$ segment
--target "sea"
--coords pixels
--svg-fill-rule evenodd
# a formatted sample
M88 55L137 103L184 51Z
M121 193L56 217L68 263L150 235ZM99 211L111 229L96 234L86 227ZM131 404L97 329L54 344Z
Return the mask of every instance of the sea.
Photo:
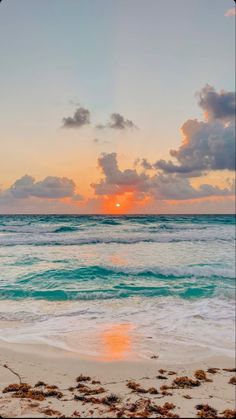
M185 350L190 362L197 354L203 357L213 354L234 355L235 299L235 215L126 215L122 216L84 215L0 215L0 340L5 344L34 345L46 345L57 350L83 357L103 360L146 359L154 356L168 359L177 358Z

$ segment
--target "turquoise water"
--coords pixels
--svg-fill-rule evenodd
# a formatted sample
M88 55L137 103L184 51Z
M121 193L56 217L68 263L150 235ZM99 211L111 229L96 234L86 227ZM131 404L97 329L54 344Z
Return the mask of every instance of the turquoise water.
M0 216L0 341L19 343L44 343L95 357L98 338L97 333L115 325L129 325L136 335L135 347L142 356L149 356L155 350L168 355L173 342L181 346L180 353L190 347L190 360L194 353L206 355L206 351L234 353L235 285L235 216L216 216L19 216Z
M53 300L102 299L111 298L125 298L138 295L148 297L171 296L185 298L198 298L211 297L221 294L229 298L233 297L235 272L234 263L235 217L227 216L127 216L120 217L102 216L0 216L0 261L1 265L0 282L0 299L23 299L27 298Z

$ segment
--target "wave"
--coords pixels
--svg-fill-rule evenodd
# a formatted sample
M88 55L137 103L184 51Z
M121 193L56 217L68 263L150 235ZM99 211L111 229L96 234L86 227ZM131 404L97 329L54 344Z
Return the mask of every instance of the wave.
M121 267L95 265L91 266L84 266L73 269L50 269L37 274L27 274L19 278L20 282L29 281L33 279L64 278L68 280L78 279L85 280L88 278L93 279L97 279L116 276L126 276L150 278L150 277L162 279L196 278L220 278L235 279L235 271L234 267L223 267L219 264L209 265L205 264L197 265L168 267L154 266L149 268L149 269L141 267L127 267L119 268Z
M140 233L136 234L122 234L110 236L103 233L97 236L82 235L80 236L63 235L59 238L53 234L35 234L5 235L0 235L0 245L9 246L25 245L36 246L64 246L85 245L108 244L127 244L150 243L169 243L192 242L231 242L235 240L235 231L227 231L219 233L218 231L209 231L204 235L198 231L194 234L193 232L186 232L174 234L157 234L153 233L145 234Z
M22 299L27 298L64 301L62 300L87 300L108 299L112 298L121 299L134 296L151 297L175 296L185 299L212 297L218 293L224 293L229 298L234 298L234 281L235 273L233 269L229 267L213 266L178 266L170 268L156 266L148 269L141 267L131 268L127 267L123 268L94 265L96 266L86 266L73 269L51 269L37 273L26 274L18 277L11 284L1 281L0 290L0 299Z
M77 227L69 226L62 226L57 228L52 232L57 233L64 233L69 232L78 231L78 228Z

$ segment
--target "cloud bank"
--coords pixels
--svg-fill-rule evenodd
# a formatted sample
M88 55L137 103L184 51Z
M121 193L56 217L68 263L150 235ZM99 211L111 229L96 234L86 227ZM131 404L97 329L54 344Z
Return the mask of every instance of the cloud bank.
M65 177L58 177L48 176L43 180L37 182L32 176L26 175L19 179L8 189L4 191L0 192L0 200L19 199L27 199L32 197L36 198L47 199L54 199L71 198L76 200L83 199L80 195L76 194L76 186L73 180Z
M126 192L134 192L138 197L142 198L146 196L152 197L158 200L186 200L214 196L230 196L234 194L234 182L230 183L227 188L221 188L207 184L201 184L198 188L194 188L191 184L189 179L178 174L165 174L158 172L153 175L149 175L144 172L138 173L136 169L127 169L123 171L119 169L116 153L103 154L98 160L98 163L104 177L97 183L91 185L94 190L96 195L103 195L107 196L112 195L121 195Z

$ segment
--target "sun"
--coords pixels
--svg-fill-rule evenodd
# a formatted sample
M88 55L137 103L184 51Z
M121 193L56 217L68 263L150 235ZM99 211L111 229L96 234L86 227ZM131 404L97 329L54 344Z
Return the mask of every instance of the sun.
M118 209L121 205L120 203L116 203L115 205Z

